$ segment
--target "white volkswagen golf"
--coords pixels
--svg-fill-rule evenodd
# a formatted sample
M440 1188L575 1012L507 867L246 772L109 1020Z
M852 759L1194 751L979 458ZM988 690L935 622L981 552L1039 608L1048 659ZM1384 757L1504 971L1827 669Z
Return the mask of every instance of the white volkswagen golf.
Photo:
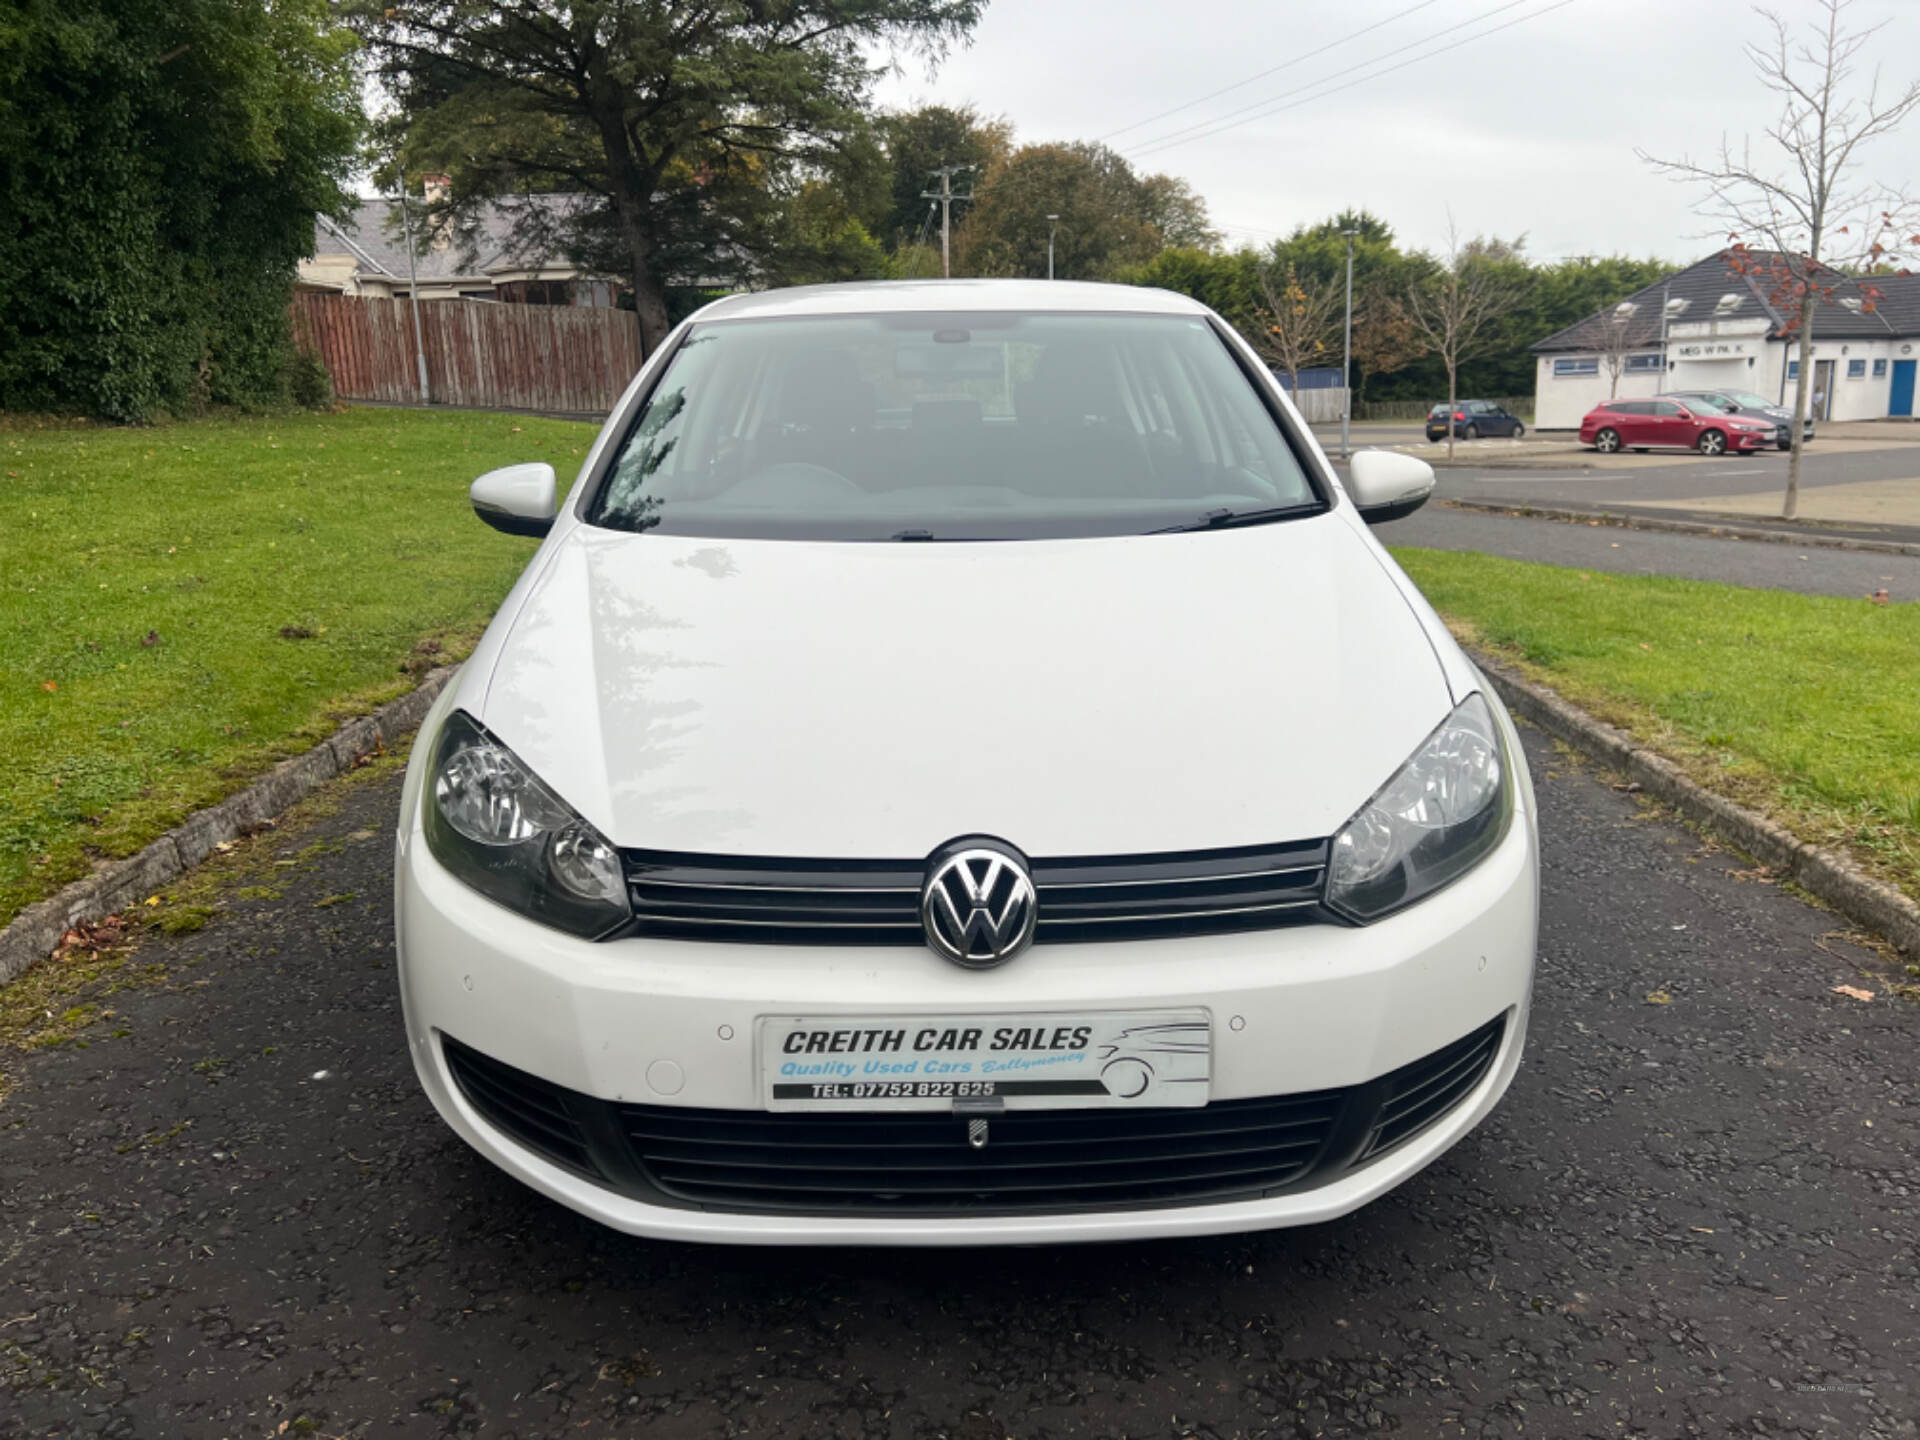
M1357 1208L1421 1170L1487 1114L1510 1083L1525 1039L1536 938L1537 831L1526 767L1505 710L1365 524L1418 507L1434 483L1428 466L1397 453L1361 452L1344 487L1264 366L1220 318L1186 298L1146 289L1017 280L832 286L729 298L701 310L659 347L605 425L563 507L546 464L493 471L471 488L481 518L546 540L420 733L399 818L396 917L405 1024L421 1083L448 1124L490 1160L553 1199L633 1234L701 1241L955 1244L1193 1235L1322 1221Z

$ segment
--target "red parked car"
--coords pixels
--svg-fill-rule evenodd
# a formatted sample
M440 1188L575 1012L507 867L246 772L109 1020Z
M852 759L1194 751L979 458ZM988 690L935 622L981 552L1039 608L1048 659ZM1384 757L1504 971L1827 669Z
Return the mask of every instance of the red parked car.
M1624 449L1685 448L1709 455L1765 449L1773 444L1776 428L1773 421L1723 410L1703 401L1658 397L1650 399L1614 399L1598 405L1581 421L1580 441L1605 454Z

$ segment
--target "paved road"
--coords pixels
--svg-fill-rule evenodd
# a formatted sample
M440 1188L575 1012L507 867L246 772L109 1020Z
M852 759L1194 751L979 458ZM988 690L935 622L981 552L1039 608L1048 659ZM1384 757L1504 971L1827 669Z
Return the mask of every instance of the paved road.
M444 1133L413 1084L396 1015L385 904L394 783L361 784L317 831L324 853L286 868L280 897L243 899L205 931L143 949L168 982L114 995L87 1048L43 1050L19 1067L3 1108L0 1435L141 1437L401 1436L896 1437L1233 1436L1914 1437L1920 1408L1920 1259L1914 1246L1920 1123L1913 1085L1917 1008L1832 994L1865 958L1826 936L1832 921L1636 811L1630 799L1551 762L1534 746L1546 831L1545 907L1536 1015L1526 1064L1503 1109L1429 1172L1360 1214L1314 1229L1183 1243L965 1253L735 1252L639 1243L597 1228L517 1187ZM290 858L316 836L275 836Z
M1859 598L1885 588L1894 602L1920 601L1920 557L1855 552L1820 546L1746 541L1490 514L1431 504L1405 519L1377 527L1375 534L1387 545L1484 552L1513 558L1622 574L1661 574L1754 587Z
M1534 470L1453 468L1438 471L1437 493L1443 497L1488 500L1503 504L1570 505L1632 510L1652 502L1699 500L1728 496L1783 494L1788 456L1775 453L1708 458L1680 456L1672 464L1646 465L1646 457L1628 457L1643 468ZM1817 444L1804 458L1801 481L1803 491L1875 481L1908 480L1920 475L1920 445L1897 444L1874 450L1822 451ZM1920 539L1920 531L1890 527L1861 527L1859 531L1902 540ZM1644 512L1676 516L1684 512L1663 505Z

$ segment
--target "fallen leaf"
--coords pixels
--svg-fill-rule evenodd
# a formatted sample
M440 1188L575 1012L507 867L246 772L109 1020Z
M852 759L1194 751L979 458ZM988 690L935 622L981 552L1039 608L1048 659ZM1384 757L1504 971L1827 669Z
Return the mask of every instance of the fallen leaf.
M144 904L149 907L157 907L160 903L160 897L157 895L148 897Z
M43 690L49 693L57 692L58 688L57 682L49 680L42 683Z
M1650 643L1644 642L1640 642L1639 648L1640 648L1644 651L1651 651L1653 648Z
M1869 597L1874 604L1884 606L1890 603L1889 591L1884 588L1874 590Z
M1695 1233L1706 1234L1710 1235L1716 1233L1714 1229L1703 1227L1694 1226L1689 1228Z
M1874 992L1863 988L1849 985L1840 985L1833 987L1833 992L1863 1002L1874 1000L1875 996Z
M1672 996L1662 988L1648 993L1645 998L1647 1003L1657 1005L1666 1005L1672 1002Z
M158 644L160 640L159 631L150 629L142 639L141 643L143 647L150 648Z

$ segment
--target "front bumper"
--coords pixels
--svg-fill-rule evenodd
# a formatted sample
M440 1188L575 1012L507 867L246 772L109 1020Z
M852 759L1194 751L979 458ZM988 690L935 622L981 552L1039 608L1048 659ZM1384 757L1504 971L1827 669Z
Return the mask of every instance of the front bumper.
M1105 1240L1228 1232L1324 1221L1364 1205L1429 1164L1493 1108L1513 1076L1525 1038L1536 936L1537 876L1535 830L1524 805L1502 847L1455 885L1401 914L1365 928L1315 926L1193 939L1037 946L997 971L962 971L922 948L810 948L634 939L585 943L516 916L465 888L430 855L410 806L396 864L397 952L408 1039L420 1081L445 1121L484 1156L542 1193L617 1229L645 1236L710 1242L948 1244ZM1214 1039L1212 1101L1228 1101L1365 1085L1502 1019L1499 1047L1478 1084L1445 1114L1394 1150L1304 1187L1257 1199L1064 1213L915 1215L752 1213L657 1203L558 1166L487 1120L463 1094L447 1064L446 1038L546 1082L605 1102L739 1112L762 1109L755 1026L762 1015L838 1016L1191 1008L1207 1010Z

